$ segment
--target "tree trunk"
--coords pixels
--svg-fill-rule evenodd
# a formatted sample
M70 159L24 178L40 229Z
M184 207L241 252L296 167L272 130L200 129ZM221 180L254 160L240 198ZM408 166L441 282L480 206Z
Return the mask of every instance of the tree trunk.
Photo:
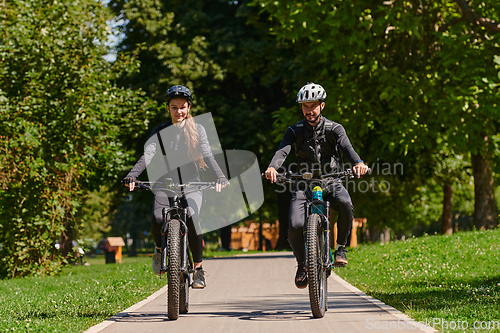
M471 161L474 180L474 188L475 200L473 220L476 228L480 230L491 229L495 227L498 223L497 216L497 206L494 194L494 184L490 162L488 161L486 157L479 154L471 154Z
M443 205L442 226L441 233L445 235L449 235L453 234L452 219L452 205L453 189L451 185L447 184L443 186L444 197L443 200Z
M59 187L60 192L63 198L62 204L64 208L65 212L65 218L63 222L63 231L61 236L60 249L63 257L67 258L73 251L74 226L73 219L71 199L71 195L67 193L71 193L71 186L74 173L74 169L70 167L70 170L65 174L63 179Z
M67 219L63 224L65 230L62 235L61 237L60 250L63 257L67 257L69 253L73 252L73 243L72 245L73 237L73 229L70 223L69 223Z
M224 250L228 251L232 249L231 246L231 241L232 225L229 225L225 226L220 229L221 245Z
M134 231L135 232L131 232L132 243L131 243L128 256L131 257L137 257L137 247L138 233Z

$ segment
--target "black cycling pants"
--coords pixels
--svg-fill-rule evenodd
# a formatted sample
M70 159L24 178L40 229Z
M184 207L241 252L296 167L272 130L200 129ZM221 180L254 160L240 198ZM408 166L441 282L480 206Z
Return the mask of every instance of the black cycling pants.
M183 207L188 207L188 215L187 219L189 247L193 256L193 261L196 263L202 262L203 254L203 239L201 231L201 227L197 218L202 204L202 196L201 192L193 192L185 195L181 202ZM162 211L164 207L170 207L170 201L166 194L161 192L156 192L153 208L153 213L151 230L157 247L161 247L161 237L162 215Z
M290 205L288 239L298 263L305 263L305 248L303 230L303 226L305 222L305 212L306 194L310 200L310 196L303 191L297 191L293 193ZM353 205L349 193L341 183L336 183L333 187L333 191L325 196L323 200L330 202L330 208L339 211L337 225L338 230L337 239L337 244L346 245L352 227L353 215Z

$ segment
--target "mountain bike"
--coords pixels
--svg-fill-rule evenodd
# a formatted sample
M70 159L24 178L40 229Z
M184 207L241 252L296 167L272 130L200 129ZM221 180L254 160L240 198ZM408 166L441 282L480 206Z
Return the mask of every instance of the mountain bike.
M312 313L315 318L322 318L327 310L327 298L328 288L327 279L331 274L333 267L333 258L330 247L330 205L328 201L308 198L306 203L305 212L306 212L304 228L305 254L305 265L307 273L309 289L309 296ZM329 184L340 182L345 178L355 178L351 169L340 172L321 175L320 169L313 169L312 172L307 172L300 174L294 174L290 172L277 174L277 182L283 184L287 183L293 185L295 189L302 189L310 191L314 186L320 186L324 193Z
M189 193L211 188L215 188L215 182L191 182L184 184L176 184L172 182L172 179L168 178L163 182L146 182L136 181L136 187L140 190L142 189L149 190L155 193L162 192L166 194L170 194L170 207L163 208L162 213L162 220L161 237L162 241L161 250L161 273L166 272L168 281L167 311L169 320L174 320L178 319L179 315L187 313L189 308L189 288L191 285L191 275L194 271L193 261L190 254L188 240L188 228L186 223L187 219L188 209L182 207L181 201L183 196Z

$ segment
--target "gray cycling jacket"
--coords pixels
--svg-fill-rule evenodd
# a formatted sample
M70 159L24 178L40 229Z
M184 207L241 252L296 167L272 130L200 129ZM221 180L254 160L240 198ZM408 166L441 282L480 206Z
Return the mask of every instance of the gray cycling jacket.
M188 160L188 148L186 144L186 140L183 128L179 128L172 126L172 120L157 127L152 131L151 137L159 134L163 130L170 126L168 138L168 142L165 142L165 135L160 139L161 145L152 144L147 146L144 153L129 172L125 178L131 178L135 180L147 167L154 158L160 156L157 154L163 154L161 144L164 147L168 147L170 151L174 151L181 156L183 160ZM199 136L199 144L201 153L207 165L215 174L217 178L221 177L225 177L224 174L213 156L205 129L201 124L196 124L196 128ZM184 176L183 183L191 181L200 181L200 171L198 165L194 162L190 162L180 167ZM178 174L177 170L172 170L164 176L178 180Z

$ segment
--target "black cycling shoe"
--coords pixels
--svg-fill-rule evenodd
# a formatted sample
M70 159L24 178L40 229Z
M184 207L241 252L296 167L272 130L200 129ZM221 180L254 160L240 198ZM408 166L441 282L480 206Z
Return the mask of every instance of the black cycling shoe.
M307 273L305 266L303 264L299 264L297 268L297 270L295 278L295 284L297 288L302 289L306 288L308 284Z
M202 289L206 287L206 283L204 274L205 272L202 267L199 268L195 269L194 273L193 278L192 288L197 289Z
M347 250L346 250L344 246L340 246L335 252L334 261L334 266L337 267L344 267L347 265L348 261L346 255Z

